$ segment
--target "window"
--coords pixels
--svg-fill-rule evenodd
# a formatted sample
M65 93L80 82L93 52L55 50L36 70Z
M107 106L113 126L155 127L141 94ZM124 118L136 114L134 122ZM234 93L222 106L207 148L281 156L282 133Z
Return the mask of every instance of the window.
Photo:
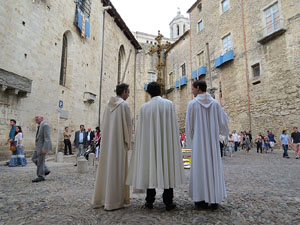
M198 60L198 66L201 67L199 66L204 66L205 62L205 60L204 51L200 52L197 56Z
M252 68L253 78L259 77L260 75L260 64L258 63L256 64L255 64L251 66Z
M202 20L198 22L198 32L202 31L203 29L203 24Z
M67 64L67 60L68 54L67 56L68 50L68 45L66 33L63 36L62 54L61 61L60 77L59 84L63 86L65 86L66 82L66 76Z
M279 29L280 27L280 17L279 12L278 3L275 4L264 11L265 16L266 26L267 34L269 34Z
M157 80L157 78L156 73L152 72L148 72L147 79L147 83L149 83Z
M222 0L221 5L222 3L222 12L224 12L228 10L229 6L229 2L228 1L230 0Z
M186 71L185 62L182 66L181 64L181 68L182 76L186 76Z
M88 17L90 17L91 9L91 0L75 0L75 2L78 8Z
M186 29L186 25L184 23L183 28L183 33L185 33Z
M122 79L121 81L124 72L125 58L125 50L123 45L121 45L119 50L118 61L118 77L117 84L118 84L122 83Z
M223 46L224 52L230 51L232 48L232 41L231 34L229 34L225 36L222 40L223 42Z
M172 71L169 75L169 85L174 85L174 74Z
M179 25L177 25L177 36L179 36L180 32Z

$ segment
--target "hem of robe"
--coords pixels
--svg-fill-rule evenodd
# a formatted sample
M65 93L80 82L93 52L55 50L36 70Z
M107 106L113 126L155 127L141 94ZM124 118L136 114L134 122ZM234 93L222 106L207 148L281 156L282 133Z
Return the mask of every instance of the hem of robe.
M128 203L122 202L124 203L119 203L107 204L103 202L100 203L102 204L92 204L92 208L94 209L98 209L104 207L104 210L110 211L111 210L115 210L119 209L124 208L125 203L126 204L129 204L129 201Z
M139 190L154 189L158 188L159 189L168 189L173 188L171 189L178 188L179 188L183 186L184 184L183 182L182 184L170 186L153 185L149 185L137 186L131 185L133 184L128 184L128 185L132 186L134 190Z
M194 196L194 197L190 195L189 195L193 202L198 202L203 201L207 203L214 204L218 204L222 202L226 197L227 199L227 195L226 195L219 199L214 201L210 200L207 198L203 198L199 197L199 198Z

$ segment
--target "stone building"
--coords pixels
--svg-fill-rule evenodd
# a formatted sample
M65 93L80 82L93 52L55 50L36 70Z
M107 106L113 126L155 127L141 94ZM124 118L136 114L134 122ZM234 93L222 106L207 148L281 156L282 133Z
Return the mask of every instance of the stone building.
M107 8L108 1L72 0L60 1L56 0L28 1L16 1L5 1L0 6L0 44L1 48L0 61L0 158L7 158L11 154L4 143L8 136L9 128L9 121L12 117L17 120L17 124L23 127L25 152L28 153L33 150L36 130L34 116L39 113L43 114L52 127L52 133L53 149L55 149L58 132L60 132L58 142L61 150L63 127L69 126L74 138L74 131L78 129L80 124L94 129L99 123L99 118L110 95L114 95L115 86L122 81L129 83L134 97L136 75L135 67L137 50L141 48L136 40L112 4ZM60 114L60 127L58 131L58 108L59 100L63 101L63 108ZM134 116L135 97L128 98Z
M300 30L300 16L299 12L300 2L296 0L265 0L245 1L225 0L219 1L199 0L188 10L190 14L191 34L192 74L204 67L207 68L208 74L211 66L212 86L216 89L215 96L222 103L230 118L230 129L245 130L252 130L254 134L271 129L279 136L282 129L288 128L290 131L293 126L299 126L300 110L299 66L300 44L299 34ZM207 74L205 78L209 84L210 78Z

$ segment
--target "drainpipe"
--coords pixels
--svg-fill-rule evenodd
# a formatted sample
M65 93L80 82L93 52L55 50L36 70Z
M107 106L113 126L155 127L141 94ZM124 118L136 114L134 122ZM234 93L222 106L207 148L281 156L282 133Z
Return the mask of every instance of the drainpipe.
M101 109L102 93L102 84L103 70L104 52L104 41L105 19L105 11L110 9L113 7L109 6L104 6L103 9L103 20L102 33L102 37L101 50L102 48L101 59L100 75L100 79L99 96L99 107L98 124L98 125L100 129L101 119L100 117L101 113Z
M243 31L244 50L245 58L245 64L246 78L247 90L248 104L248 108L249 126L250 130L252 130L251 112L250 94L249 83L249 79L248 62L247 50L246 33L245 25L244 10L244 2L245 1L241 0L241 8Z

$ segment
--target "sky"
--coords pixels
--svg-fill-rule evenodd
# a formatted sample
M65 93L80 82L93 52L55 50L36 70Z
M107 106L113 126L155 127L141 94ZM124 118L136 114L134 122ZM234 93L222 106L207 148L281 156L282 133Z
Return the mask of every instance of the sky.
M197 0L110 0L119 13L126 24L132 32L138 31L156 35L159 29L163 36L170 37L169 24L176 15L179 7L182 14L188 17L187 11Z

